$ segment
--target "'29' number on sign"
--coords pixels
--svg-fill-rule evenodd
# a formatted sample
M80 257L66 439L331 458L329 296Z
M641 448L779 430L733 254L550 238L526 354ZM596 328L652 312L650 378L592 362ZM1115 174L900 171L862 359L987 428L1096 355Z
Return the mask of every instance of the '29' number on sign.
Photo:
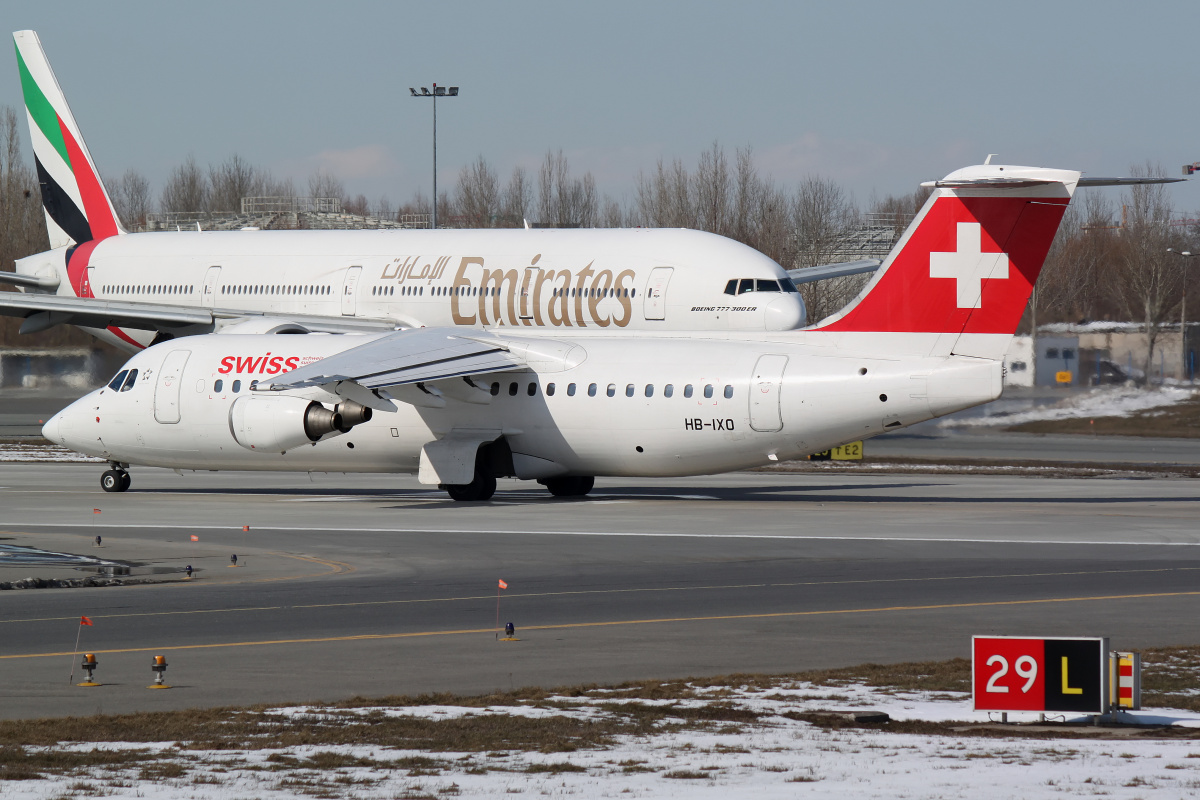
M1022 693L1027 693L1036 681L1038 667L1037 662L1032 656L1024 655L1017 658L1015 662L1015 671L1018 676L1026 679L1026 683L1021 689ZM997 681L1007 675L1009 668L1008 660L1003 655L993 655L986 662L986 666L1000 665L988 681L986 687L988 692L1009 693L1009 687L997 685Z

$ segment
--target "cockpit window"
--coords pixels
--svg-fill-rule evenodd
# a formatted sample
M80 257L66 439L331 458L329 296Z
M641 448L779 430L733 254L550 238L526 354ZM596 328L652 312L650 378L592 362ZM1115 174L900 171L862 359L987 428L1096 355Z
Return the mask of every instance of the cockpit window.
M137 379L138 373L138 369L131 369L121 388L120 392L125 392L132 389Z
M108 385L108 387L114 391L119 391L125 380L128 374L128 370L123 370L118 373Z
M785 278L779 280L771 279L757 279L748 278L729 280L725 287L724 293L728 295L738 295L753 292L779 292L794 293L798 291L791 279Z

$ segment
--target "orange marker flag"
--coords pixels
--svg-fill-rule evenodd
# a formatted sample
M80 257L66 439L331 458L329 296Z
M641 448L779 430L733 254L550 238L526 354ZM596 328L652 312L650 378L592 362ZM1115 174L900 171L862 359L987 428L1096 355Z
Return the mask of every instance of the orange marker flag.
M93 622L86 616L81 616L80 625L82 626L86 625L87 626L93 626Z
M97 514L97 515L102 513L100 509L96 508L93 509L93 514Z
M499 580L498 585L500 589L507 589L508 585L503 579Z
M200 538L196 535L191 535L189 539L193 542L198 542Z

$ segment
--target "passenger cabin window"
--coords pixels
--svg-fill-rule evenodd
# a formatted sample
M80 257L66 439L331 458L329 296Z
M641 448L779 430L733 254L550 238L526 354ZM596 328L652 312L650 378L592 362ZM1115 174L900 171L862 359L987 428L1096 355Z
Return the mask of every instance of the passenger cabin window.
M136 381L138 374L138 369L131 369L121 388L122 393L132 389Z
M616 384L609 384L607 388L607 396L611 398L615 396L616 390Z
M500 384L497 382L493 382L490 388L490 392L492 396L497 396L500 391Z
M509 387L508 394L511 396L515 396L518 392L518 384L515 382L511 382Z
M664 386L663 393L664 397L669 398L673 396L673 384L668 384Z
M527 392L528 396L535 396L537 387L537 383L532 382L527 385Z
M549 383L546 387L545 394L548 396L554 396L556 388L554 383Z
M653 396L654 392L654 387L650 384L646 384L644 391L644 395L648 398Z
M232 393L236 393L240 392L241 386L241 380L234 380L232 384Z
M635 393L635 386L632 384L628 384L626 388L626 393L625 391L627 397L633 397Z
M684 386L684 398L691 398L693 395L693 387L690 383Z
M704 398L713 398L713 385L709 384L704 387Z
M125 380L128 374L128 370L122 370L115 376L109 384L108 387L114 391L119 391Z
M724 389L724 399L731 399L733 396L733 389L732 385L726 385Z
M567 388L567 396L572 397L576 394L576 383L570 383Z
M215 393L219 393L223 391L223 380L217 379L214 383L213 389Z
M588 397L595 397L597 393L597 384L593 383L589 385L588 392Z

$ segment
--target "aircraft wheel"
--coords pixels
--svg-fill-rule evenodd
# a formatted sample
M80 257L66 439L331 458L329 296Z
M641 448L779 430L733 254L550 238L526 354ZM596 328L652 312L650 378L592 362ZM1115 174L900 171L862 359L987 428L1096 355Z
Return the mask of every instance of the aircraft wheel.
M101 477L101 486L104 491L112 493L125 491L130 486L130 480L126 472L111 469L104 472Z
M545 479L540 481L555 497L567 497L586 496L594 487L594 476L569 476Z
M451 485L444 485L444 488L452 499L456 501L484 501L490 499L495 493L497 486L496 477L482 475L477 473L473 481L469 484Z
M121 476L120 491L124 492L130 488L131 484L131 478L128 472L121 471L120 476Z

